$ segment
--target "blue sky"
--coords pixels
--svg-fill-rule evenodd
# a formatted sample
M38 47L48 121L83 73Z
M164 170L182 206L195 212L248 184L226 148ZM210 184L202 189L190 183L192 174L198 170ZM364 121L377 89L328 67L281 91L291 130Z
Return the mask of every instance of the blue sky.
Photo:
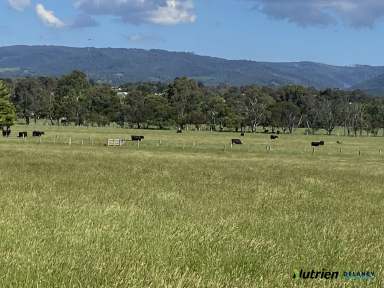
M1 46L18 44L37 45L60 45L80 47L88 46L157 49L193 52L197 54L221 57L231 59L246 59L260 61L313 61L341 65L365 64L374 65L384 65L384 0L194 0L10 0L0 0L0 16Z

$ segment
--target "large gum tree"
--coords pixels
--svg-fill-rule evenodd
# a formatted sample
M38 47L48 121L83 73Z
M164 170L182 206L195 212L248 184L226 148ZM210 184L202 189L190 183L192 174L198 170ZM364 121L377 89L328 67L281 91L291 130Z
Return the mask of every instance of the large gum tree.
M10 128L14 123L16 119L16 110L14 106L11 102L10 99L10 91L6 84L2 81L0 81L0 128L3 130L9 130Z

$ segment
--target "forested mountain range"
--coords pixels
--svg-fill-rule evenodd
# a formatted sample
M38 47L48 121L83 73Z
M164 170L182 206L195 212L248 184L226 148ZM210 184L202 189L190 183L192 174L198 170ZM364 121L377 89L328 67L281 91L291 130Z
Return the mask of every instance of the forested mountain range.
M172 52L161 50L126 49L112 48L77 48L54 46L9 46L0 48L0 78L10 78L34 76L60 76L75 70L84 71L91 79L116 85L128 82L149 81L169 82L177 77L186 76L208 85L228 84L236 86L254 84L272 86L276 86L288 84L298 84L323 89L323 88L362 89L377 94L384 91L384 66L368 66L364 65L350 66L335 66L311 62L292 62L282 63L260 62L241 60L229 60L180 52Z
M369 94L377 96L383 96L384 94L384 74L382 74L378 76L367 80L354 86L353 88L356 89L360 89L368 93Z

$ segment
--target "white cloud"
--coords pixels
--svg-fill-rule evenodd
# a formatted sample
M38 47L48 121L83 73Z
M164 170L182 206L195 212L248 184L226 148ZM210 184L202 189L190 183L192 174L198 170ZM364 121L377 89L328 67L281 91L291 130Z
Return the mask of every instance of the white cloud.
M22 11L31 4L31 1L29 0L8 0L9 5L14 9L20 11Z
M155 11L151 12L151 16L149 18L150 21L156 24L171 25L182 23L194 22L196 20L196 16L192 13L189 12L193 10L193 3L190 1L186 1L182 2L174 0L167 0L165 6L158 7Z
M108 15L115 16L121 19L122 21L136 24L143 23L149 23L165 25L172 25L182 23L190 23L195 21L196 17L193 4L193 0L75 0L75 6L83 12L92 15Z
M340 22L353 27L371 27L378 21L384 18L384 0L289 0L248 0L256 3L256 7L262 12L275 18L284 19L302 26L319 25L328 25Z
M65 25L65 23L55 16L54 12L52 11L47 10L42 4L37 4L36 7L36 12L41 21L46 25L51 27L58 28L63 28Z

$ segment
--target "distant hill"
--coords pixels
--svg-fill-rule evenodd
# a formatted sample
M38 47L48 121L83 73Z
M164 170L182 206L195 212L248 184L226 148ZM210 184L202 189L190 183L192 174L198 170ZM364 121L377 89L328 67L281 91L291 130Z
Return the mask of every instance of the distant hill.
M364 90L370 94L380 96L384 96L384 74L382 74L378 76L365 81L354 86L353 88L358 89Z
M237 60L230 60L196 55L192 53L172 52L161 50L125 49L107 48L76 48L53 46L10 46L8 47L0 47L0 78L35 76L59 76L77 69L86 72L92 79L107 82L113 84L119 84L127 82L148 81L170 81L177 77L184 76L190 77L209 85L224 83L234 85L258 84L263 85L301 84L318 88L340 88L347 89L353 87L363 87L370 91L369 82L384 73L384 67L361 66L341 67L309 62L283 63L274 63Z

